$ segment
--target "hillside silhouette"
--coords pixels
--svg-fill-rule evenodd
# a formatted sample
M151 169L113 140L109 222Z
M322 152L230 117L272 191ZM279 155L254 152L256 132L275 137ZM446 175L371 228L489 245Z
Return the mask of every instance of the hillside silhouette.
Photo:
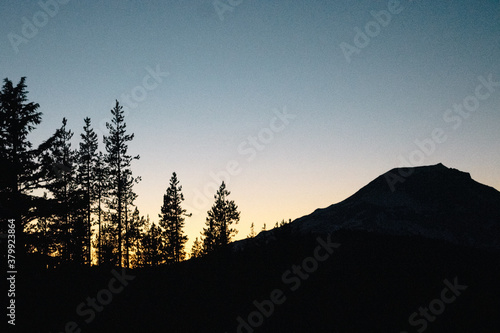
M111 331L134 332L154 331L191 332L415 332L495 332L500 325L497 311L500 307L498 228L500 223L500 191L473 181L469 174L439 165L394 170L380 176L346 200L249 239L238 241L208 255L169 266L127 270L127 274L134 277L89 323L84 322L90 316L79 316L74 309L88 297L95 297L110 282L112 268L74 269L69 267L35 273L23 281L23 290L31 301L20 305L21 313L33 319L22 323L27 332L61 332L69 321L74 321L83 332L104 332ZM401 173L408 175L392 189L387 183L387 175ZM459 285L452 295L448 285Z
M393 169L378 177L346 200L323 209L319 209L310 215L296 220L293 226L295 230L305 232L333 232L340 229L353 230L360 230L399 235L418 235L428 238L435 238L463 245L469 245L475 247L500 249L500 206L500 192L493 188L474 181L468 173L437 164L432 166Z

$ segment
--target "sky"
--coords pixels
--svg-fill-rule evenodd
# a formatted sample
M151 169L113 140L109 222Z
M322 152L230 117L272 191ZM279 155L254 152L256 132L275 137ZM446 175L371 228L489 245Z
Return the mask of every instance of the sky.
M156 223L172 171L177 173L185 197L184 206L193 216L185 220L189 244L200 234L220 181L224 180L242 214L236 239L245 238L253 221L257 230L281 220L294 219L347 198L376 177L395 167L442 164L470 173L475 180L500 190L500 3L496 1L432 1L428 0L382 1L329 1L225 0L127 1L26 0L0 2L0 75L17 83L22 76L27 76L28 100L39 103L43 121L28 137L35 145L50 137L65 116L74 133L73 147L77 148L85 116L90 117L101 142L116 99L125 107L127 130L135 135L128 152L141 158L132 165L133 174L143 179L134 189L139 196L136 203L142 215L148 215Z

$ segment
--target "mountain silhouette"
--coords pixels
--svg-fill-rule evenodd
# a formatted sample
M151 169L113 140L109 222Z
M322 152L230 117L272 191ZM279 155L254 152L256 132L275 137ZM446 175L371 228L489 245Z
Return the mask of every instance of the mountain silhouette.
M62 332L66 325L76 325L84 332L147 332L151 331L186 332L340 332L498 332L500 300L500 251L498 246L500 194L497 190L472 180L469 174L437 164L432 166L393 169L377 178L345 200L248 239L238 241L219 251L174 265L128 270L127 274L134 277L120 293L114 294L112 300L92 318L80 315L76 308L91 297L103 297L117 273L101 267L80 271L64 269L35 272L25 271L19 287L20 293L30 293L31 303L19 303L19 318L31 318L19 322L25 332Z
M500 192L493 188L474 181L468 173L447 167L440 163L436 165L408 168L395 168L378 177L350 197L341 202L322 209L315 210L312 214L296 219L290 226L294 232L307 233L331 233L341 230L356 230L396 235L419 236L447 241L452 243L482 248L500 249ZM256 241L260 242L274 238L274 232L270 231L256 237ZM234 245L242 247L243 243Z

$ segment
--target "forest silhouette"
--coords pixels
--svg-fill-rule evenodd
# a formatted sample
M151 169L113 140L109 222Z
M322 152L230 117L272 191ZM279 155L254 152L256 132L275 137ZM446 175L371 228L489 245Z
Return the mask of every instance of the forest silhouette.
M64 117L59 129L36 147L27 138L43 120L39 104L29 101L25 77L15 85L6 78L0 93L0 232L7 236L14 227L16 270L9 281L15 306L9 322L24 332L145 332L161 330L179 332L406 332L423 331L454 332L496 332L499 326L497 310L500 306L498 233L500 191L473 181L469 174L441 165L391 170L343 201L298 219L278 222L269 230L256 231L253 223L246 239L232 243L241 214L224 182L220 184L200 236L195 238L190 254L186 248L187 236L184 229L191 215L182 205L184 198L180 181L174 171L164 192L157 223L139 213L134 188L141 178L132 172L133 162L140 158L127 150L134 137L127 129L123 108L117 100L111 111L111 122L106 124L108 133L99 139L88 117L84 118L78 148L70 146L74 134ZM407 174L391 192L386 175ZM105 150L98 150L101 139Z
M52 268L63 265L91 266L100 265L131 268L177 263L188 257L185 245L188 239L184 231L185 219L191 215L181 206L184 198L177 174L173 172L160 209L159 219L156 223L148 217L141 216L138 207L134 205L137 196L133 187L142 179L132 173L132 163L141 157L129 155L128 146L135 134L127 132L123 106L117 100L111 111L111 122L105 124L108 131L101 139L95 132L90 118L84 117L78 148L73 148L70 144L75 132L68 128L67 119L63 117L61 126L48 138L35 148L27 137L43 121L39 103L29 101L26 78L22 77L16 85L6 77L0 95L0 133L1 138L0 155L0 203L3 233L7 233L7 220L14 220L18 259L36 258L36 263L39 267ZM216 251L229 243L237 232L231 225L238 223L240 216L237 205L227 197L231 194L223 181L214 197L214 205L207 214L206 226L194 243L190 256L197 257ZM100 141L104 144L104 151L98 149Z

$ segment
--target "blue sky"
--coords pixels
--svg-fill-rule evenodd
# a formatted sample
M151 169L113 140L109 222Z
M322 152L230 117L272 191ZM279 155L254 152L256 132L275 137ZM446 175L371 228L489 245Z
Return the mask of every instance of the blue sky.
M129 153L142 155L132 168L143 180L136 188L139 210L156 221L172 171L176 171L186 197L185 206L194 216L186 221L190 240L199 235L212 200L213 176L229 167L228 188L242 213L237 238L247 236L251 221L259 228L282 219L296 218L344 199L374 178L393 167L437 163L469 172L474 179L500 189L500 87L492 83L486 88L482 81L500 82L500 5L498 1L355 1L220 1L216 3L232 10L218 11L213 1L60 1L64 4L54 1L31 1L1 2L0 7L0 76L16 81L26 75L30 101L39 102L44 122L30 135L33 142L44 140L60 125L63 116L67 117L69 127L76 133L74 143L76 148L85 116L91 117L95 130L102 134L116 98L127 107L126 124L135 137ZM356 47L356 33L361 30L369 41L346 57L341 45ZM440 143L432 135L434 130L440 130ZM415 140L426 143L419 149ZM276 115L288 114L284 121ZM475 97L477 88L482 99Z

